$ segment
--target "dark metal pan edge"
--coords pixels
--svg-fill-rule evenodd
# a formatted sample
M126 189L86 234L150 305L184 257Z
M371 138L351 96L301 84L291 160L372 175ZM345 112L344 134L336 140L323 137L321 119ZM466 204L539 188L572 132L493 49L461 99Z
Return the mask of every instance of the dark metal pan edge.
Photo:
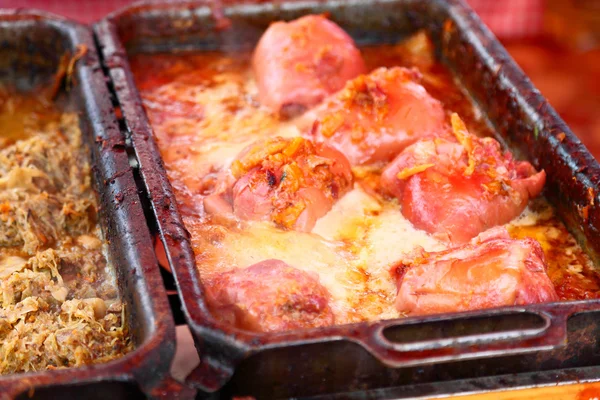
M596 366L576 368L519 374L509 374L490 377L485 377L459 380L451 382L437 382L363 391L343 392L332 395L320 395L298 398L304 400L357 400L376 399L381 400L404 399L422 400L436 398L436 399L452 397L451 394L459 394L465 396L481 394L498 393L510 391L553 387L567 385L583 385L587 383L596 383L600 374L600 368Z
M73 90L82 98L80 111L87 121L97 143L91 149L96 181L95 189L99 192L99 204L102 210L101 224L111 246L119 246L119 265L115 265L121 286L124 277L130 276L131 286L141 305L135 312L138 319L130 322L140 323L142 318L149 328L134 350L121 358L107 363L75 368L0 376L0 398L10 399L24 393L33 393L45 387L52 387L53 395L60 396L60 386L75 386L101 382L134 382L150 397L164 397L166 388L172 388L174 394L183 388L170 378L169 371L175 348L175 335L173 322L154 254L151 250L151 239L144 219L132 173L125 153L120 150L124 148L123 138L117 124L92 34L88 28L52 14L34 10L0 10L0 22L6 23L32 21L49 25L67 39L72 51L77 44L87 45L88 54L75 65L76 85ZM127 297L128 293L122 293L124 299L133 307Z

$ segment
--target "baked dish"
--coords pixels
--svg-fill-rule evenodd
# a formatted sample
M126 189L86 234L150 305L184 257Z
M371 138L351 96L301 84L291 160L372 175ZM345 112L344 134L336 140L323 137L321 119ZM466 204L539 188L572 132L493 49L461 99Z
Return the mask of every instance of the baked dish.
M127 353L132 347L124 316L125 310L120 298L113 268L106 256L106 243L96 219L98 210L96 195L91 185L90 155L83 141L77 113L64 111L54 100L62 78L75 59L64 58L56 83L30 93L22 93L7 85L0 86L0 239L0 374L43 370L106 362Z
M309 15L293 21L272 23L252 52L209 52L131 55L131 66L193 246L208 305L215 318L247 331L271 332L438 313L598 297L600 282L591 262L541 195L547 175L526 161L518 161L493 138L493 132L446 69L436 61L431 41L421 32L398 44L358 47L342 29L322 15Z

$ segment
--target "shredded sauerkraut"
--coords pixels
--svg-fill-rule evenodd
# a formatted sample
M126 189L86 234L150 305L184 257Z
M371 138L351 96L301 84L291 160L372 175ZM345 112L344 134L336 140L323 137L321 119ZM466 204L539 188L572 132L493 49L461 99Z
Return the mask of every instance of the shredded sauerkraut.
M45 98L18 94L6 88L0 88L0 124L3 130L0 146L0 374L79 366L85 364L105 362L120 356L133 349L124 317L125 309L120 300L114 276L108 272L101 233L96 222L97 205L91 182L89 155L84 151L76 113L62 113Z

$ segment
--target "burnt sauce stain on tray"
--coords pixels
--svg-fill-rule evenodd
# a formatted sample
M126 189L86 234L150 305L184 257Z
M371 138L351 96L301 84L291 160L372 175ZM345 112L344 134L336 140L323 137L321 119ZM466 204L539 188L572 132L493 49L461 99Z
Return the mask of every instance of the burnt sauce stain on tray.
M141 53L130 56L131 67L170 179L186 227L190 234L197 264L205 287L222 285L223 276L230 282L227 271L245 268L268 259L279 259L318 278L331 296L330 305L337 324L395 318L403 315L394 307L397 289L389 268L420 245L428 252L446 250L450 244L416 228L402 215L398 202L381 188L380 177L385 164L356 165L352 168L354 185L309 232L281 228L272 222L256 221L240 221L223 213L210 214L205 211L205 199L219 191L222 175L243 149L255 142L277 136L292 138L302 134L297 119L282 118L259 103L257 83L251 67L251 52L226 53L205 51L192 53L150 54ZM568 231L544 197L532 200L521 215L505 225L511 237L517 239L529 237L539 242L546 258L548 275L560 300L575 300L597 298L600 292L600 280L589 258ZM420 73L420 82L432 96L443 104L448 122L452 111L459 114L471 133L484 137L492 136L492 132L478 111L455 82L450 72L434 58L432 47L424 33L420 33L396 45L367 46L360 48L368 71L381 67L416 67ZM228 313L220 310L216 318L228 321Z
M77 113L63 110L54 100L55 88L51 85L23 94L7 84L1 84L0 93L0 243L0 374L45 370L106 362L124 355L133 349L125 316L125 305L120 299L114 268L107 260L107 244L97 222L98 204L91 182L90 154L83 142Z

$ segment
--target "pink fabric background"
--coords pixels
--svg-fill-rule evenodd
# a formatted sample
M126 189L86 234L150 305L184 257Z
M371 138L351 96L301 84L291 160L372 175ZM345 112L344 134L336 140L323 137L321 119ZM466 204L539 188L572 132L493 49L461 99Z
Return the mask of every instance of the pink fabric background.
M542 30L542 22L543 0L467 0L485 22L498 37L505 39L511 39L523 37L534 36ZM48 11L85 23L90 23L100 19L109 13L134 2L133 0L0 0L0 8L34 8Z

